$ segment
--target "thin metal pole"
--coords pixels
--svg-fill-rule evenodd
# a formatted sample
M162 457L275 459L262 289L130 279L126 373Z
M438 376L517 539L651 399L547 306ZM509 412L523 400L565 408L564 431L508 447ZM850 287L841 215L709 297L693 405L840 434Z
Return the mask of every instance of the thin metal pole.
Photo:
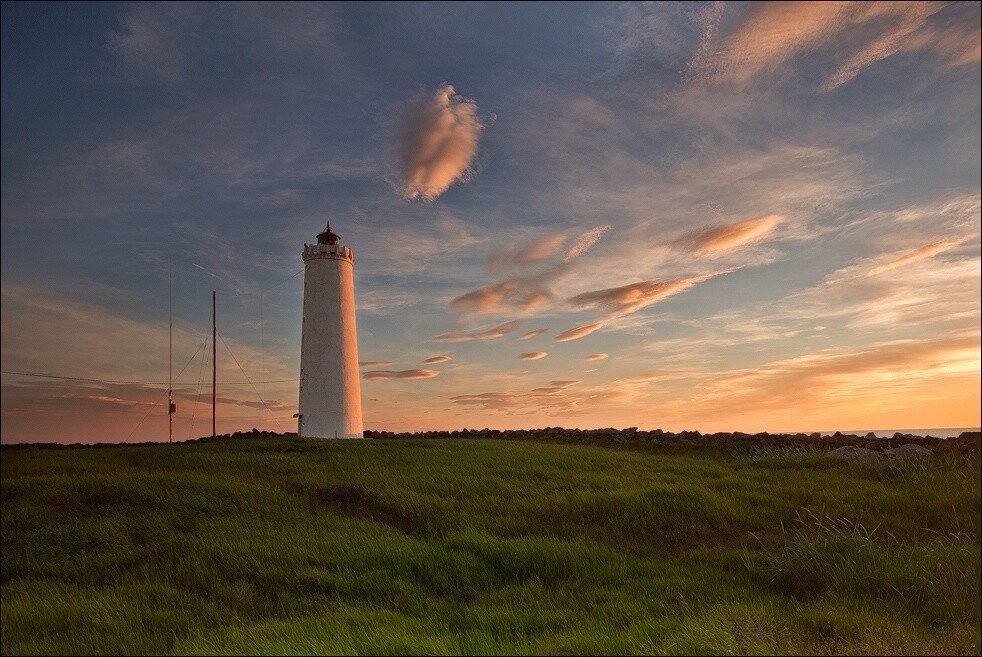
M173 402L172 379L173 337L173 305L172 282L172 266L169 273L169 378L168 401L168 417L169 423L168 444L172 443L174 406Z
M212 430L212 438L217 436L216 425L217 379L217 314L216 291L213 291L213 395Z

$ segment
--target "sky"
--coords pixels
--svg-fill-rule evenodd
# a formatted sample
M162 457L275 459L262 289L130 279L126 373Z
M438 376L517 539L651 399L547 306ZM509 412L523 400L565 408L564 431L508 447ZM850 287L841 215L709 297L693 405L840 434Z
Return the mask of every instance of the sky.
M980 425L980 8L978 3L274 3L87 3L4 3L2 7L2 442L105 442L167 440L168 320L173 316L174 440L211 434L211 291L217 291L218 432L296 429L303 285L302 249L328 222L353 251L364 428L394 431L565 426L751 432Z

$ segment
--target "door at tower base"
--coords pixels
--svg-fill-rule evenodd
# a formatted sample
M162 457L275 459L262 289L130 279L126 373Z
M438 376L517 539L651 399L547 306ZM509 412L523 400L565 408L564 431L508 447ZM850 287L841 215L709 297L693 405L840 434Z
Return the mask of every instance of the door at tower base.
M302 257L305 264L298 431L300 437L360 439L363 435L353 277L354 256L350 248L338 244L339 238L328 226L318 237L318 244L305 246Z

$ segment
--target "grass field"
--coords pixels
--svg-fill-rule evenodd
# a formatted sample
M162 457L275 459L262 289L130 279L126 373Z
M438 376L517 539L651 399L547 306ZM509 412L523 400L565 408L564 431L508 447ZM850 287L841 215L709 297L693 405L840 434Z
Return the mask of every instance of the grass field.
M775 450L742 453L640 442L599 444L489 440L323 441L291 439L245 439L169 446L72 450L15 450L2 452L2 653L7 654L256 654L692 654L978 654L980 650L980 462L978 453L942 455L930 461L839 461L809 451Z

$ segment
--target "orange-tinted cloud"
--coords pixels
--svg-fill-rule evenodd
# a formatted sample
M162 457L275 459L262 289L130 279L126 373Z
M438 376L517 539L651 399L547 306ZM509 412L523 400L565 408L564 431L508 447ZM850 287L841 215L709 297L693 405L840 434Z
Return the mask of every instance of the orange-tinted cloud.
M423 362L425 364L438 364L450 361L453 359L448 355L440 355L425 359Z
M539 328L541 329L536 329L528 332L519 337L520 340L526 340L531 339L548 331L548 329L544 328Z
M771 214L724 225L698 229L688 232L671 242L672 246L697 254L714 254L727 251L756 242L771 234L782 220L782 216Z
M912 2L849 3L841 2L768 2L741 6L751 8L733 30L721 31L721 12L709 12L698 54L689 65L690 78L715 82L746 82L755 78L775 74L796 58L807 52L824 51L839 61L837 68L821 85L822 91L829 91L856 77L863 69L898 53L926 49L932 50L951 67L980 60L978 24L931 25L929 18L945 7L944 3Z
M590 361L594 361L603 360L608 358L608 354L604 353L597 353L586 356L586 360Z
M577 388L582 382L578 380L553 380L547 385L535 388L526 392L487 392L469 395L460 395L450 398L454 404L489 411L501 412L508 415L543 415L553 417L581 416L598 408L609 409L614 404L625 401L628 396L624 391L591 389L581 390Z
M363 378L367 380L386 380L390 379L411 380L434 378L439 375L439 371L424 369L411 369L413 370L391 371L371 371L364 373Z
M431 201L438 197L457 181L466 180L471 171L470 167L478 149L478 142L483 126L477 115L477 104L456 94L453 86L444 83L434 96L414 105L403 119L399 145L401 158L402 192L406 199L421 198Z
M544 306L550 302L551 296L549 292L539 287L534 278L522 278L510 279L491 285L485 286L464 294L452 300L451 305L454 309L461 312L482 313L489 313L498 311L508 307L528 310Z
M509 393L489 392L480 394L464 395L459 395L450 398L453 403L465 406L476 406L488 410L500 410L509 409L517 406L519 402L517 397Z
M519 359L524 360L536 360L544 358L549 354L546 352L538 351L534 352L524 353L520 354Z
M606 312L608 317L613 317L632 313L668 297L679 293L711 277L710 275L661 282L649 280L614 288L610 288L582 293L570 298L568 302L575 307L593 306Z
M704 383L708 394L686 402L686 413L703 412L735 417L747 414L771 413L791 416L806 411L824 414L846 407L852 412L875 409L882 413L899 398L918 391L921 396L941 379L974 380L976 391L980 365L979 333L974 331L934 339L893 341L869 346L855 351L835 350L773 362L757 368L718 376Z
M869 270L868 275L875 276L894 269L928 258L932 257L959 245L966 240L945 241L940 241L931 243L909 252L901 256L886 262Z
M371 367L384 366L393 364L393 361L359 361L359 367Z
M518 328L522 320L514 320L484 331L464 332L460 331L445 333L434 337L433 340L447 342L462 342L476 340L484 340L500 338Z
M582 338L603 327L603 323L592 323L589 324L578 326L560 333L554 338L555 341L560 342L570 341Z
M511 265L525 265L546 260L555 254L566 240L566 236L560 233L548 235L534 242L527 247L516 253L512 251L513 247L496 253L492 253L489 259L490 268L495 271L499 270Z

